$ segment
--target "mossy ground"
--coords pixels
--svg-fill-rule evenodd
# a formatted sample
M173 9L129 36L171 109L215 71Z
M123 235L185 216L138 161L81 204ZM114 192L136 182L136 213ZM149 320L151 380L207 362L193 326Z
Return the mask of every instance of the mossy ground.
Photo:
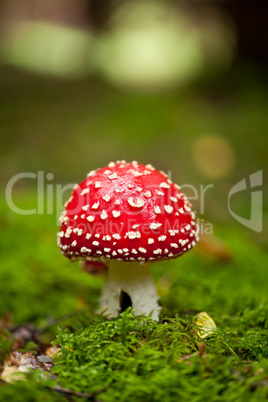
M261 246L257 246L241 232L229 231L228 226L222 228L218 234L232 253L229 261L222 261L200 254L197 249L177 260L152 266L152 273L160 294L163 310L159 323L144 317L135 317L129 310L117 318L110 320L94 314L103 280L82 272L79 263L70 263L61 256L55 244L54 217L38 216L38 225L22 216L15 216L2 205L2 224L5 228L5 235L1 239L2 252L1 271L1 289L0 310L10 312L14 324L31 323L41 330L41 340L48 343L57 336L55 343L62 348L52 370L53 377L42 380L39 373L32 373L26 381L0 385L0 400L8 400L16 395L16 401L65 400L64 396L52 388L57 384L76 391L90 393L102 391L92 399L103 401L176 401L181 400L208 401L261 401L268 398L268 316L266 279L267 275L267 255ZM199 339L194 330L194 316L201 311L205 311L216 321L217 331L205 339ZM1 344L0 352L2 361L14 344L9 330L3 329L0 340ZM25 344L21 350L37 351L38 346L32 341ZM82 400L86 398L71 397Z
M227 210L227 193L234 184L248 175L266 167L267 119L268 96L262 82L249 85L249 76L243 77L235 72L233 78L209 88L205 86L178 93L149 95L123 94L96 82L76 83L56 83L5 72L0 77L1 88L0 99L5 101L0 109L1 128L2 189L13 175L24 171L54 173L53 185L82 180L88 171L104 165L113 159L136 159L142 163L150 163L174 173L173 179L179 183L208 184L211 180L201 175L192 158L192 147L198 137L208 133L218 133L228 139L236 156L236 164L229 176L214 182L213 192L208 192L203 217L213 223L214 234L226 247L228 258L220 258L199 246L181 258L152 266L152 274L160 295L163 311L159 323L143 317L134 317L129 310L111 321L95 313L103 280L82 272L79 263L71 263L61 255L56 244L57 221L55 212L27 216L13 213L2 196L0 204L1 249L0 290L0 362L15 348L39 353L40 345L32 339L19 347L14 335L14 328L29 323L38 329L39 341L44 345L53 341L62 348L49 377L43 378L38 371L30 373L27 380L9 384L0 381L0 401L64 401L67 397L55 389L55 385L90 394L93 400L104 401L263 401L268 398L268 313L266 225L261 234L254 233L233 220ZM37 204L35 181L27 180L16 187L13 200L19 208L35 208ZM215 321L218 330L205 339L198 339L193 323L195 314L206 311ZM249 212L244 197L236 199L236 209L243 217ZM83 397L66 395L73 400L87 400ZM268 207L264 201L264 218ZM194 202L198 214L199 205Z

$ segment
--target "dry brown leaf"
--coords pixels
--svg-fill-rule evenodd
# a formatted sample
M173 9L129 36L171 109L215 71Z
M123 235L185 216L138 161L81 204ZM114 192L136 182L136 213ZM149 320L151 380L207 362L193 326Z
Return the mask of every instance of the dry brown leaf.
M52 347L48 347L45 352L45 356L46 355L51 358L57 353L60 351L60 347L54 346L50 346Z
M6 358L4 362L3 369L1 375L2 380L6 382L11 382L19 380L23 380L26 378L23 374L27 373L31 370L40 369L47 372L50 371L53 364L48 356L42 355L35 357L31 352L27 352L23 353L15 351L9 354Z

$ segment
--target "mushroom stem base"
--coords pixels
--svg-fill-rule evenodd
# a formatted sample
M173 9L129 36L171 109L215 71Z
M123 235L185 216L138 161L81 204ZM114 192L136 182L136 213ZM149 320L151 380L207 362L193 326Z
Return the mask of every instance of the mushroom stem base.
M105 308L107 315L117 316L121 311L121 293L122 291L128 294L131 300L135 316L136 315L144 314L148 316L152 313L152 318L157 320L159 312L161 308L158 304L158 297L156 292L156 288L152 279L149 266L143 264L132 262L134 263L125 262L111 261L109 264L108 279L107 283L104 285L100 301L100 306L103 311Z

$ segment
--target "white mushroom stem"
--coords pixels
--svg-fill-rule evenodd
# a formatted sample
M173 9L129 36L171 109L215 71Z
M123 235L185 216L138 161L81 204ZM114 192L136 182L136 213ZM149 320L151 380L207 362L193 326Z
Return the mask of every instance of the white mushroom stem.
M114 261L109 261L108 280L103 288L102 295L100 301L100 306L103 311L105 308L108 315L117 316L121 311L121 296L122 292L127 293L131 300L135 316L136 315L144 314L148 316L151 314L153 319L157 320L160 308L158 304L158 298L155 286L151 276L149 265L132 262Z

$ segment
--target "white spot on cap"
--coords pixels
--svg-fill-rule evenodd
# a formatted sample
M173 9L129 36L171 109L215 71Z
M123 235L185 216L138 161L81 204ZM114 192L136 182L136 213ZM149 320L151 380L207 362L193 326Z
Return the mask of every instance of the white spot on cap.
M95 218L95 217L90 215L90 216L87 217L87 219L89 222L93 222Z
M88 248L84 247L81 247L80 252L83 253L91 253L92 250Z
M142 192L144 190L140 187L138 187L135 189L139 192Z
M170 188L170 185L165 182L162 182L162 184L161 182L159 186L162 188L168 188L166 189Z
M132 249L131 252L134 254L138 254L137 250L136 249Z
M104 248L104 252L108 252L107 253L111 251L111 248Z
M143 176L143 173L140 172L132 169L129 169L129 170L133 175L137 177L138 176Z
M90 177L95 175L96 171L94 170L90 171L87 175L87 177Z
M161 210L159 206L156 206L154 210L155 213L157 214L161 214Z
M180 231L176 230L168 230L168 231L170 234L170 236L174 236Z
M144 196L148 198L150 198L152 195L151 191L147 190L146 192L145 190Z
M170 200L174 202L178 202L177 198L176 197L172 197L171 195Z
M96 238L100 238L100 234L98 233L96 234L95 235Z
M178 248L178 245L175 243L171 243L170 246L174 248Z
M161 170L160 173L167 178L168 178L168 176L165 172Z
M179 210L179 213L183 214L185 212L183 208L181 208L183 207L179 208L178 212Z
M166 240L166 236L164 235L160 236L158 238L159 241L165 241Z
M58 233L58 237L62 237L60 238L64 237L64 231L61 231Z
M179 239L179 243L180 243L182 247L190 241L188 239L182 240L184 239Z
M108 202L109 202L111 198L110 195L106 194L101 198L105 201Z
M89 207L89 205L86 205L82 207L82 210L87 211L87 210Z
M123 250L126 254L129 250L128 248L123 248Z
M65 236L65 238L69 238L71 233L72 233L72 229L70 228L69 227L66 231Z
M114 162L110 162L108 165L108 167L112 168L115 167L115 163Z
M75 247L77 245L77 241L75 239L71 244L72 247Z
M103 173L104 175L108 175L112 173L113 172L109 170L105 170Z
M146 167L147 168L152 170L156 170L155 169L151 164L147 164Z
M173 253L169 253L168 256L169 257L173 257L175 255Z
M115 204L118 205L120 205L121 202L118 198L116 201L115 199Z
M162 226L162 224L160 223L151 223L150 226L151 229L156 229Z
M120 193L124 192L126 190L123 188L117 188L116 187L115 192Z
M81 219L84 219L85 218L85 214L82 214L81 217Z
M115 172L109 176L107 177L111 180L119 178L118 177L116 172Z
M119 254L123 254L123 250L122 249L118 249L117 251Z
M109 217L108 216L108 215L106 211L104 209L101 214L101 219L103 219L103 220Z
M153 244L154 243L154 239L152 238L148 238L148 244Z
M156 193L161 196L163 196L165 194L161 191L156 190Z
M162 249L159 248L155 250L152 252L155 254L162 254Z
M102 251L98 250L97 249L96 254L102 255Z
M140 232L138 231L135 232L133 231L129 232L126 232L125 238L128 237L130 239L140 238L141 236Z
M78 217L78 215L75 215L74 218L76 221Z
M170 251L166 248L165 250L164 250L165 255L166 254Z
M92 209L98 209L99 205L99 201L96 202L92 205Z
M142 247L139 247L139 251L143 253L146 253L146 249Z
M112 214L115 218L120 216L121 212L116 210L115 210L111 212L113 213Z
M99 246L99 242L98 241L94 241L91 243L95 246Z
M115 252L114 250L112 253L113 256L116 256L117 254L116 250Z
M103 236L103 240L109 241L113 238L109 235L105 235L107 236Z
M60 216L59 219L59 220L62 224L64 221L64 219L66 215L66 211L63 211Z
M73 230L74 234L75 233L79 236L81 236L83 232L83 229L75 228Z
M135 187L136 186L132 183L128 183L127 186L130 190L131 189Z
M86 234L86 239L89 240L91 236L91 234L89 233Z
M120 240L121 238L122 237L118 234L113 234L112 237L117 240Z
M95 188L101 188L102 186L100 181L96 181L95 184Z
M144 206L145 202L143 199L136 199L136 201L134 201L133 197L129 197L131 198L128 198L128 202L130 206L137 208L140 208Z
M85 190L84 188L80 194L81 195L83 195L89 193L89 189L87 187Z
M169 212L169 214L173 212L173 207L168 205L164 205L164 209L165 209L168 214Z
M140 224L136 224L131 227L134 229L135 229L140 226Z

